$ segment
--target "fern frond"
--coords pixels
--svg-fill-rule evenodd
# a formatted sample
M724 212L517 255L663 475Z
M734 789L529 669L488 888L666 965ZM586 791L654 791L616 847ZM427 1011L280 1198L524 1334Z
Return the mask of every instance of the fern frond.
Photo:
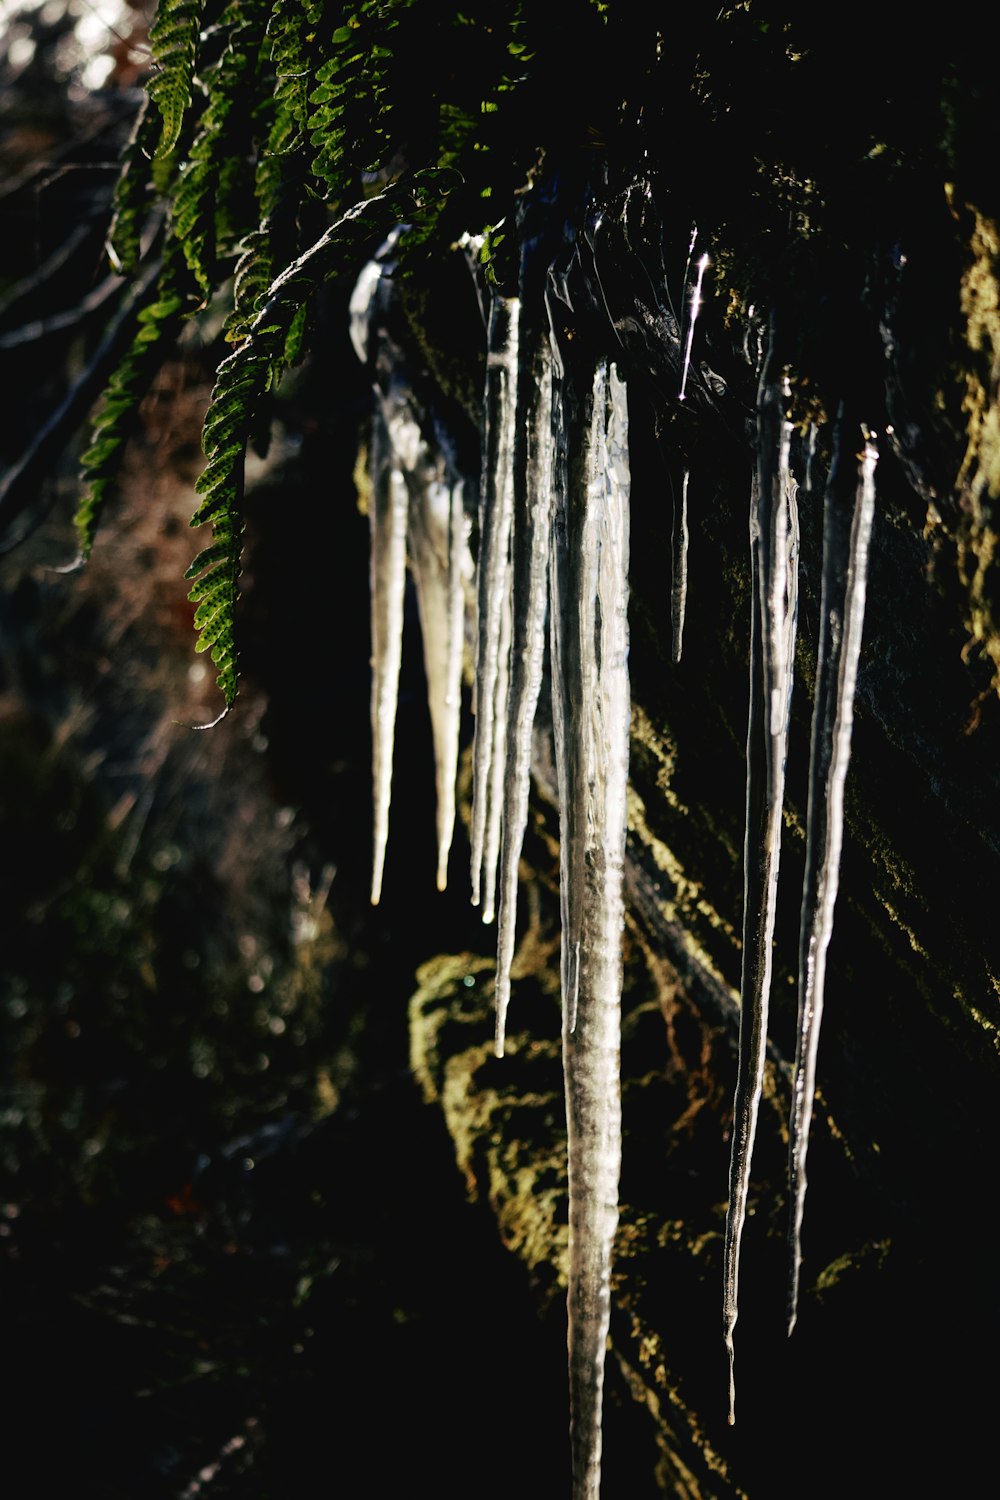
M185 300L168 261L152 266L136 290L137 319L134 340L110 380L94 423L91 445L80 460L84 487L74 519L82 559L89 557L105 503L120 474L127 442L135 429L138 407L157 369L188 311ZM141 304L147 296L156 300Z
M189 269L207 298L218 281L218 255L231 250L252 202L252 166L248 161L248 149L252 146L258 86L257 73L265 28L262 8L236 2L228 5L214 30L213 40L223 39L219 57L204 70L202 82L207 102L198 124L188 156L180 170L172 200L173 233L182 246Z
M265 44L273 90L265 108L270 121L256 164L255 190L261 227L244 239L244 252L237 269L235 307L226 336L233 341L244 337L277 268L292 262L303 249L302 212L307 201L319 198L310 176L310 155L307 130L309 92L313 86L318 33L324 10L322 0L275 0Z
M308 326L309 304L303 304L297 311L291 323L285 343L283 354L283 364L287 367L293 366L300 360L306 343Z
M162 132L155 154L159 158L167 157L178 143L185 115L191 100L192 81L205 0L161 0L156 19L150 31L149 40L154 63L159 70L148 84L147 92L157 105L162 118Z
M153 154L161 122L151 109L147 98L143 101L125 151L123 167L114 191L112 221L108 236L108 252L114 269L129 276L137 271L141 254L141 242L150 204L148 161Z
M308 113L308 99L312 83L315 61L314 50L318 21L323 7L298 0L287 0L273 12L268 28L275 77L274 92L275 115L267 146L268 152L275 156L286 155L303 142Z
M240 258L236 265L233 282L233 309L227 321L225 336L229 342L240 343L248 336L255 317L266 299L273 277L268 230L266 225L246 236Z
M395 221L412 223L407 253L427 248L440 229L443 197L456 183L463 187L452 215L473 223L488 176L483 167L498 97L513 87L531 47L521 25L522 0L496 0L431 27L413 0L263 0L163 0L150 38L157 72L148 89L160 118L149 112L132 157L136 168L119 188L118 255L123 264L136 264L147 187L168 201L171 215L164 257L170 262L140 319L130 352L113 377L84 463L89 487L76 520L83 554L89 552L105 495L120 469L126 436L153 369L190 308L186 277L193 277L203 300L224 287L237 254L227 340L238 345L220 365L203 433L206 466L196 486L200 499L191 524L212 526L212 540L188 570L200 650L210 650L228 708L238 692L238 657L233 625L240 571L245 450L261 419L262 400L303 349L314 289L330 275L349 271ZM340 217L303 252L324 199ZM498 154L489 165L523 181L523 168ZM367 176L391 185L361 203ZM415 90L413 59L419 59L419 90ZM212 25L201 30L210 3Z
M346 261L387 229L415 204L414 194L397 186L350 208L301 256L274 281L245 341L220 364L203 432L203 446L208 462L195 487L202 499L190 523L195 527L211 522L213 542L193 561L187 577L197 579L188 597L199 605L194 624L200 634L196 649L209 650L218 670L217 683L229 707L238 693L238 653L233 625L241 563L245 450L264 395L279 380L314 291L326 278L343 270ZM437 191L436 182L426 190Z
M393 54L384 42L399 24L396 13L409 8L409 0L363 0L347 24L333 32L327 59L315 74L315 86L309 96L311 110L307 123L312 143L319 150L311 168L333 202L341 199L351 179L361 172L374 172L383 166L389 140L391 98L387 83L388 66Z

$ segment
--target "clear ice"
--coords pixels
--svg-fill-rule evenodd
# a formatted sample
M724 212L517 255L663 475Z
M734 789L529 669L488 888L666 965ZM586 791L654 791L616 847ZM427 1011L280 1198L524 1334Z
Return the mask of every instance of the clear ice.
M409 559L417 596L435 760L438 857L437 888L444 891L455 821L455 789L458 763L465 600L465 565L468 554L468 532L464 510L464 482L440 455L434 462L428 456L423 473L415 473L410 492L408 535Z
M874 437L841 411L836 425L833 456L824 498L823 552L817 681L812 722L805 867L800 926L797 1047L790 1125L789 1164L790 1190L788 1330L791 1334L796 1321L801 1255L801 1232L806 1190L806 1159L815 1088L817 1054L823 1007L827 948L832 934L843 832L843 790L851 749L854 696L865 609L867 564L875 501L875 471L878 455Z
M444 889L455 818L455 789L458 759L466 585L472 573L463 479L446 443L426 436L406 376L404 361L388 330L385 314L391 294L391 253L400 231L394 231L376 259L363 268L350 302L350 331L356 352L372 373L375 402L371 437L370 570L371 588L373 791L374 810L372 903L380 901L387 844L395 727L402 642L407 559L413 575L421 623L436 772L438 861L437 888Z
M735 1421L734 1332L737 1320L740 1243L746 1215L751 1163L764 1070L780 845L797 604L798 531L796 489L790 468L791 424L787 417L788 380L771 378L768 361L762 377L758 399L758 462L752 485L750 516L752 595L744 880L743 952L738 1070L731 1155L729 1199L724 1248L723 1323L730 1370L729 1422Z
M495 1048L503 1055L515 941L518 869L527 822L534 724L548 648L560 824L563 1044L568 1139L570 1247L568 1338L574 1500L597 1500L600 1491L602 1402L621 1153L620 1050L624 861L629 750L628 603L629 496L628 419L624 380L607 360L582 376L580 355L558 331L578 250L549 270L546 296L492 297L488 317L477 566L471 893L486 922L498 915ZM466 609L472 575L465 483L440 436L423 431L392 340L379 325L379 356L370 349L390 242L378 263L365 268L351 303L352 337L372 372L377 399L371 441L372 730L375 820L372 901L379 900L387 838L407 552L420 611L437 775L438 887L444 888L453 833ZM752 585L740 1037L724 1258L724 1336L730 1364L729 1421L735 1420L734 1334L739 1310L739 1264L765 1058L797 610L798 512L791 463L790 386L765 349L763 326L749 310L746 355L760 370L749 525ZM790 1131L789 1332L796 1317L806 1167L826 964L838 885L843 813L878 458L874 437L840 411L825 494L820 645L812 733L805 875L800 926L798 1039ZM671 536L672 660L681 660L687 587L689 469L684 467ZM662 313L681 361L678 400L684 402L708 256L702 254L688 293L695 234L689 247L683 332ZM818 436L813 424L806 440L805 488L810 489ZM635 186L626 201L645 212L647 194Z
M370 563L372 666L371 715L373 750L373 789L374 815L372 905L380 901L388 834L395 724L401 656L405 590L406 544L409 502L406 481L398 463L389 426L381 406L375 412L372 429L372 494L370 510Z
M689 540L688 507L689 469L685 468L683 473L679 503L675 494L674 514L671 535L671 599L672 661L676 666L682 658L683 633L687 595L687 567Z
M621 1139L619 1064L626 794L629 756L628 597L629 479L626 391L614 365L601 363L590 387L577 399L565 378L558 383L565 464L556 486L551 617L553 698L557 729L563 858L564 958L563 1035L570 1197L570 1260L568 1302L571 1437L574 1500L596 1500L600 1490L601 1424L605 1352L609 1326L612 1247L617 1224Z
M513 447L519 308L518 298L493 297L488 332L477 587L477 647L474 738L471 879L473 905L482 905L484 922L493 920L504 768L506 690L511 619L511 523L513 508Z
M548 605L548 579L553 495L552 360L548 323L522 335L517 377L513 499L512 598L512 638L506 723L507 772L503 795L503 825L499 903L496 996L496 1053L503 1056L506 1016L510 995L510 967L514 955L519 862L528 815L533 726L543 676Z

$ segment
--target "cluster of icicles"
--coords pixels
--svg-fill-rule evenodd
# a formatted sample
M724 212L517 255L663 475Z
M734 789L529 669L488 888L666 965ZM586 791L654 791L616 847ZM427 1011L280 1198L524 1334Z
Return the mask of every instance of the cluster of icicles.
M440 437L423 431L392 341L373 358L377 310L389 276L385 260L365 268L352 302L352 333L359 356L373 368L376 397L371 448L371 561L374 848L373 902L379 901L386 846L407 560L415 583L421 622L437 775L438 885L444 887L453 832L463 658L470 605L475 625L475 727L471 895L487 922L497 916L496 1052L502 1056L514 945L518 866L527 819L534 722L547 659L560 815L563 1031L570 1207L568 1338L574 1500L596 1500L600 1489L602 1397L621 1148L619 1063L624 871L630 711L627 620L630 480L626 388L616 364L600 359L583 382L564 366L552 300L559 288L550 276L544 308L495 294L489 307L477 564L473 567L467 485ZM740 1042L724 1273L724 1335L730 1358L730 1422L734 1417L733 1352L740 1244L764 1065L797 605L798 525L787 376L762 361L757 416L757 460L751 483L750 545L753 582ZM835 904L877 457L874 435L842 409L834 426L824 508L821 620L812 744L799 971L799 1027L790 1135L791 1181L789 1332L795 1321L806 1166L826 960ZM673 659L679 661L686 589L688 479L685 473L673 535L672 583ZM705 258L689 293L679 399L684 399Z

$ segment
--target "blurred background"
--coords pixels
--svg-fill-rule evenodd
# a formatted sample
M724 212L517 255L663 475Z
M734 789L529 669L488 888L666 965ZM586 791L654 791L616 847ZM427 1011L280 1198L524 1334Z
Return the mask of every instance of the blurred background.
M253 461L242 621L246 678L236 711L209 733L191 730L219 712L211 665L196 654L183 572L201 544L188 528L201 461L200 425L221 345L209 322L194 326L147 398L120 496L107 514L90 564L73 572L77 468L93 408L120 348L126 290L103 249L113 186L147 68L148 7L113 0L0 3L0 593L0 1321L12 1391L0 1405L0 1485L10 1500L71 1482L76 1496L313 1495L318 1476L344 1494L382 1493L421 1474L443 1495L508 1494L529 1450L538 1486L565 1483L563 1314L535 1322L522 1268L502 1250L487 1207L469 1208L440 1117L424 1108L408 1071L406 1009L418 957L439 948L484 950L484 933L462 897L434 893L433 776L418 646L406 648L393 835L407 857L391 861L380 911L369 908L367 522L358 511L351 471L368 397L346 337L346 287L329 294L322 352L283 388L268 457ZM516 1386L516 1441L497 1448L488 1434Z

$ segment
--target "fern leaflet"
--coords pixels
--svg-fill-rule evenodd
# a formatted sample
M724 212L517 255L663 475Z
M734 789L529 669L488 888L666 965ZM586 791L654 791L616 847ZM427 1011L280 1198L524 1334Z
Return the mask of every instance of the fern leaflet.
M158 263L151 266L136 287L137 327L133 342L111 378L95 421L90 445L80 461L85 486L74 519L82 560L90 555L105 502L120 473L125 454L125 446L134 429L138 408L155 372L189 311L171 260L178 252L169 246L162 266ZM145 298L155 298L142 306Z
M237 224L242 224L241 185L246 205L252 202L246 147L253 141L254 102L257 94L256 72L265 28L260 8L234 3L226 7L214 35L225 39L219 57L204 70L202 81L207 100L187 158L180 170L172 202L173 234L181 242L188 266L207 298L218 281L218 256L231 250Z
M191 100L191 85L205 0L161 0L156 20L150 30L149 39L154 62L159 70L149 82L147 90L149 97L157 103L162 119L162 133L155 155L161 158L169 155L178 143L185 115Z

